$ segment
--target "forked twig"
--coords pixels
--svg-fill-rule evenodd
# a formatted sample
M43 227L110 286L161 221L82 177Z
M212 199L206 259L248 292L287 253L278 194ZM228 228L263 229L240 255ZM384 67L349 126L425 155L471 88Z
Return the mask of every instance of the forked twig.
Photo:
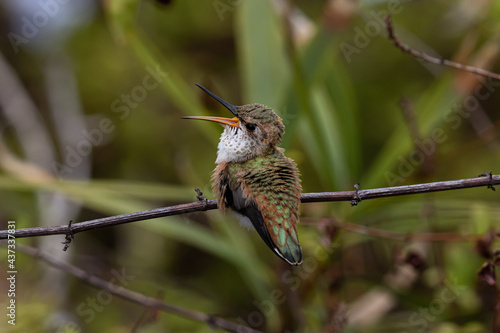
M389 38L395 46L404 52L412 55L415 57L434 64L442 65L469 72L479 75L492 78L500 81L500 74L499 74L476 67L462 64L452 61L445 59L433 57L421 51L416 50L411 48L398 39L395 34L391 16L390 14L387 14L384 19L386 24L386 28Z

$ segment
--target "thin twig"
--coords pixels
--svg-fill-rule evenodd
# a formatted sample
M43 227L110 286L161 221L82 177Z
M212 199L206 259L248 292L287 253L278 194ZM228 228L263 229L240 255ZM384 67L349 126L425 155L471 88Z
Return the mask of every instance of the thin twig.
M401 109L403 113L406 124L408 126L409 132L411 137L414 142L422 142L422 137L420 133L416 119L412 101L409 98L402 97L399 102Z
M417 121L415 115L415 111L413 107L413 103L407 98L402 98L400 101L400 106L403 113L405 122L408 127L409 133L415 146L417 150L423 145L423 141L420 129ZM426 176L433 173L432 172L434 168L435 155L436 151L435 150L426 155L425 153L421 166L418 170L418 176Z
M404 195L460 189L485 186L492 189L494 185L500 185L500 175L493 175L488 173L487 176L449 181L390 187L364 190L335 192L303 193L301 199L301 203L340 201L352 201L355 197L359 202L363 200ZM88 230L127 223L151 219L169 216L216 209L217 205L217 200L205 200L199 201L127 214L113 216L77 223L71 224L71 230L74 234ZM62 234L68 234L68 225L59 225L61 226L43 227L37 227L21 229L16 229L15 234L17 238ZM0 230L0 239L6 239L8 236L8 230Z
M415 50L411 48L407 45L400 41L395 35L391 17L388 13L385 18L386 27L389 39L393 42L393 44L404 52L412 55L417 58L419 58L431 63L442 65L469 72L479 75L492 78L500 81L500 74L492 72L476 67L462 64L445 59L436 58L429 55L421 51Z
M216 316L212 316L201 312L183 308L166 303L157 299L128 289L97 277L77 267L56 259L49 255L35 248L17 243L15 248L20 251L32 256L43 260L51 266L61 270L78 278L91 285L105 290L121 298L141 305L147 308L155 309L185 317L199 321L204 322L208 325L223 329L230 332L250 332L257 333L262 332L224 319Z

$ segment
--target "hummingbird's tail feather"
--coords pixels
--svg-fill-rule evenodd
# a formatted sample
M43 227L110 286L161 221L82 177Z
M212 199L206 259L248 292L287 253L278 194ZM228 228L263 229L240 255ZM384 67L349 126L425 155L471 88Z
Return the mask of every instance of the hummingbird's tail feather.
M284 242L284 246L279 247L273 240L264 222L263 216L256 206L252 205L239 209L237 212L247 217L252 223L255 229L266 244L266 245L282 259L292 265L300 265L302 262L302 250L300 245L296 243L288 236ZM284 228L282 232L285 232Z
M300 245L295 243L291 240L289 239L284 247L281 248L275 247L274 251L283 259L287 262L292 265L299 265L302 263L303 259L302 250Z

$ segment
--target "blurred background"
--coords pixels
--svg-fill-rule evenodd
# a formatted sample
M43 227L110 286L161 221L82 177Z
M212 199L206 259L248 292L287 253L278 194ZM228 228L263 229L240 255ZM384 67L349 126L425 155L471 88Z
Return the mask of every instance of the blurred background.
M473 74L423 62L397 49L387 38L383 17L391 13L396 34L403 42L430 55L500 72L500 2L491 0L433 1L364 0L298 1L274 0L149 1L143 0L1 0L0 5L0 226L5 230L10 219L19 228L60 225L198 200L193 189L198 186L207 198L213 199L210 183L221 128L218 124L180 120L183 115L229 116L227 111L194 85L200 83L234 105L260 102L273 108L282 118L287 130L282 145L301 170L304 192L352 190L356 182L363 189L475 177L490 170L498 175L500 156L500 82ZM292 268L269 251L257 234L241 228L234 216L212 211L162 218L79 233L67 252L62 252L64 235L16 240L42 249L58 260L67 261L103 279L181 307L217 315L247 327L268 332L480 332L500 331L499 296L492 263L500 218L499 194L485 188L470 189L364 201L352 208L349 202L302 204L299 232L304 254L304 265ZM17 326L0 321L3 332L210 332L208 325L171 314L154 312L107 294L18 251L17 256ZM2 269L1 290L9 289ZM7 263L4 249L0 260Z

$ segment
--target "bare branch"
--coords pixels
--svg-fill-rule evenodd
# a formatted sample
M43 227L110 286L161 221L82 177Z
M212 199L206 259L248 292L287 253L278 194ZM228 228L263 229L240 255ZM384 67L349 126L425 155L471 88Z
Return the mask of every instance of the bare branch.
M204 322L212 327L220 328L230 332L237 332L244 331L246 332L261 333L261 332L224 319L216 316L213 316L200 312L175 306L161 301L157 299L128 289L97 277L77 267L56 259L45 253L35 248L18 243L15 248L33 257L41 259L51 266L66 272L91 285L105 290L121 298L141 305L148 308L152 308L184 317L199 321Z
M404 52L412 55L417 58L419 58L431 63L442 65L469 72L479 75L492 78L500 81L500 74L488 71L480 68L462 64L445 59L441 59L433 57L421 51L415 50L411 48L407 45L400 41L395 35L391 17L388 13L385 18L386 27L389 39L393 42L394 45Z
M359 202L363 200L404 195L461 189L485 186L494 190L494 185L500 185L500 176L489 173L483 175L475 178L410 185L352 191L309 193L303 193L301 199L301 203L319 202L342 201ZM217 205L217 200L204 200L200 201L159 208L138 212L101 218L83 222L71 224L71 231L73 235L80 232L88 230L127 223L151 219L169 216L216 209ZM21 229L16 229L14 236L18 238L61 234L68 235L68 224L63 225L48 227L37 227ZM8 230L0 230L0 239L7 239L9 234Z

